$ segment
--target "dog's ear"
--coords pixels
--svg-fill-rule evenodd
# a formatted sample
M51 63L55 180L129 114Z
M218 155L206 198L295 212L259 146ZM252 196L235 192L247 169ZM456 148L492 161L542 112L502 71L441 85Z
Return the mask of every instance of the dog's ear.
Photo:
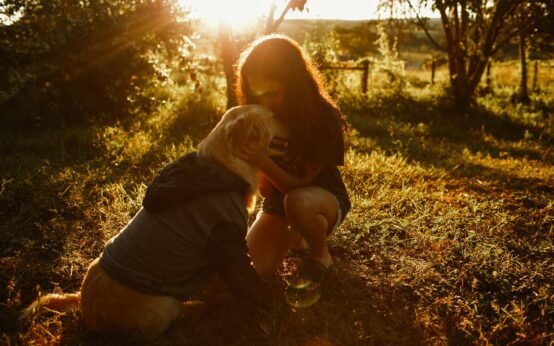
M271 116L266 116L263 114L250 114L249 120L252 124L252 128L248 135L248 141L268 145L271 135L271 121L273 120Z
M238 132L238 128L241 127L244 120L239 118L232 121L225 125L225 135L227 142L231 144L236 141Z
M235 147L239 146L246 141L249 136L252 129L252 125L253 125L251 121L245 117L240 117L226 125L225 129L227 141L229 142L230 146Z
M255 124L253 123L251 128L246 137L247 138L249 142L255 142L257 143L261 141L263 135L262 130L260 126L260 124Z

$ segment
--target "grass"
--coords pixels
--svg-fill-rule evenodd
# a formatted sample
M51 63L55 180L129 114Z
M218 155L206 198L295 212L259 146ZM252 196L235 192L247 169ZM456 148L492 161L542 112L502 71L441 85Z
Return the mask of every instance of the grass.
M527 107L512 102L513 89L497 87L494 94L481 97L469 113L461 114L450 108L438 85L422 89L408 88L401 93L375 89L368 96L345 95L341 104L352 126L347 138L346 166L342 169L354 206L344 223L329 239L336 266L334 278L325 289L323 300L309 309L294 311L285 307L275 312L276 332L269 340L260 333L217 279L197 295L208 302L205 312L174 324L168 332L149 343L159 345L257 345L261 344L290 345L548 344L554 340L554 124L554 89L542 89ZM125 123L45 131L38 129L16 133L0 132L0 264L0 315L0 340L5 344L61 344L110 345L145 343L139 340L109 340L86 331L77 313L63 315L47 314L27 323L17 321L17 311L35 299L39 292L71 292L78 289L88 263L100 253L105 241L115 234L140 207L146 184L162 165L191 150L208 131L224 108L217 95L203 99L192 91L180 90L184 97L160 108L155 114L141 115ZM277 292L284 287L278 275L270 283Z

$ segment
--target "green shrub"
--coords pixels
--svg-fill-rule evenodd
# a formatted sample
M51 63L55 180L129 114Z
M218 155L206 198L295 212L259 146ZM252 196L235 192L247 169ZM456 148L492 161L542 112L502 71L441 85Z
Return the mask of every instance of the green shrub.
M159 100L152 97L150 91L168 80L164 65L171 61L182 61L191 58L182 52L182 47L187 45L186 37L191 34L191 24L183 19L184 15L171 0L137 0L124 2L84 2L44 1L26 2L20 6L21 18L10 25L0 25L0 116L5 123L18 126L45 125L56 127L92 119L103 121L123 118L140 108L148 112Z

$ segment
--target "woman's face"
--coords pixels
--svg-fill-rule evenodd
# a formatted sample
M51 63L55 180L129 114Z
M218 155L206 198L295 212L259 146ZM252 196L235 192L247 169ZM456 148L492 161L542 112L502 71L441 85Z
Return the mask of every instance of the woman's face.
M283 85L277 81L254 75L249 75L247 79L249 87L249 92L254 96L258 103L266 107L277 114L283 109L285 94L285 89Z

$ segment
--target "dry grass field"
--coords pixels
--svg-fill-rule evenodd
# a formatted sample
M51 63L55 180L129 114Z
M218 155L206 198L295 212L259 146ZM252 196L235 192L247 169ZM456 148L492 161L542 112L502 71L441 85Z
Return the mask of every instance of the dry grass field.
M167 333L153 340L116 340L99 337L85 330L78 313L42 315L31 321L18 321L18 312L42 292L72 292L78 289L88 263L101 252L104 242L120 230L140 207L147 183L164 164L192 150L223 112L222 96L207 87L204 91L175 89L174 100L154 112L111 124L50 130L0 131L0 343L7 345L136 345L326 345L517 344L550 345L554 340L554 89L551 72L541 74L539 89L528 106L512 101L517 82L513 64L494 68L495 93L484 95L466 113L450 108L440 82L433 87L413 82L401 91L373 87L368 95L342 94L340 103L351 125L348 135L346 164L342 169L354 206L343 224L329 240L337 268L319 303L308 309L293 310L283 303L273 314L274 330L270 335L261 333L217 278L195 297L208 303L204 311L174 324ZM269 283L276 292L284 290L283 276L287 269L285 265ZM427 70L407 73L407 81L430 79Z

